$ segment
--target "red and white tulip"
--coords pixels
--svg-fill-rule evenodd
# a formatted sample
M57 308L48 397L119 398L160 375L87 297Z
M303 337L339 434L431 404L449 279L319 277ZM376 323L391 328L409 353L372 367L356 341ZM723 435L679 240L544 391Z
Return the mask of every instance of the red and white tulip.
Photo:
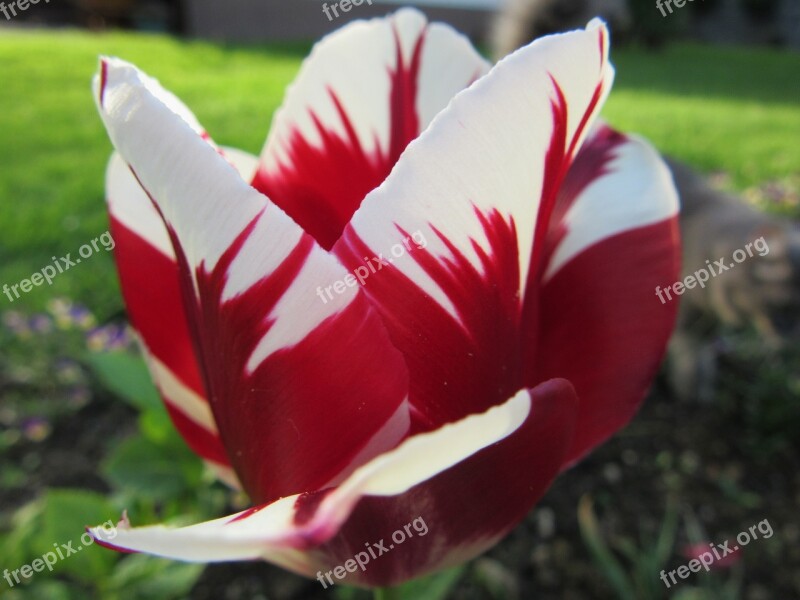
M189 561L266 560L307 576L340 564L420 515L430 529L348 576L347 582L367 586L389 585L470 559L496 543L524 517L558 474L630 421L655 374L674 321L674 306L656 301L655 285L678 278L677 198L670 175L656 152L641 139L620 134L596 120L613 80L606 27L596 20L580 31L540 39L490 68L464 37L410 9L385 18L350 24L318 43L290 88L260 158L216 146L188 109L135 67L118 59L103 58L94 88L99 110L116 150L107 173L108 202L123 293L153 376L175 425L190 446L228 482L244 489L255 504L249 511L189 527L120 527L112 547ZM382 261L365 286L350 286L323 303L316 291L342 279L374 257ZM428 242L389 262L390 248L407 239L415 231Z

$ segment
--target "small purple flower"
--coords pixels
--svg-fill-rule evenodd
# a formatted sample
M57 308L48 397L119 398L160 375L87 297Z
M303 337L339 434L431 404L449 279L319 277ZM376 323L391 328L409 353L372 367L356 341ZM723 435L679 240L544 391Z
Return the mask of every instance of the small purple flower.
M52 427L48 420L39 417L35 417L25 421L22 426L22 434L29 440L35 442L40 442L46 439L52 431Z
M131 347L133 342L133 337L128 324L112 323L110 324L96 328L89 332L87 336L87 346L92 351L109 351L126 349Z
M8 311L3 313L2 318L2 322L7 329L18 337L29 337L31 333L28 322L21 313L14 311Z
M32 316L29 321L30 330L35 333L44 334L52 332L54 328L53 318L46 314L40 313Z
M49 311L54 317L59 328L64 329L69 329L75 327L85 331L88 330L96 325L96 320L93 314L86 308L67 299L61 298L55 298L49 302L47 307Z

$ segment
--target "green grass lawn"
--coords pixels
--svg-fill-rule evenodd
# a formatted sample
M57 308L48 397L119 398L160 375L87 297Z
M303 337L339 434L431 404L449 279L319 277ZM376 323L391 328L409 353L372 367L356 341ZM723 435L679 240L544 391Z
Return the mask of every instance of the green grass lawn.
M182 41L160 36L121 34L99 35L74 32L11 32L0 36L0 199L0 285L16 283L51 262L50 257L73 252L108 229L103 200L103 171L111 148L92 101L89 84L100 54L116 55L138 64L189 104L217 141L257 153L263 144L272 115L306 51L304 47L238 47ZM611 53L617 68L617 84L605 111L606 118L617 127L646 135L661 149L707 169L726 169L740 188L800 171L800 56L769 50L717 48L678 44L657 55L630 48ZM0 294L0 308L40 309L54 295L66 296L90 306L102 318L122 309L110 253L103 252L56 279L51 289L37 288L12 304Z
M772 50L718 47L684 44L670 47L664 52L655 54L624 48L611 55L617 69L617 80L604 114L616 127L645 134L661 151L683 159L703 169L723 169L729 172L736 187L741 188L768 180L800 172L800 54Z

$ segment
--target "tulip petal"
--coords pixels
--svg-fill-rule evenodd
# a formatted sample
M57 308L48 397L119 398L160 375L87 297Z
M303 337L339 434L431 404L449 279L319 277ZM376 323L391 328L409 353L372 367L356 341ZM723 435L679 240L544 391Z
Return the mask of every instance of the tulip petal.
M101 74L95 81L99 109L113 143L142 186L165 224L178 266L180 291L191 340L217 427L231 464L247 493L259 503L340 481L360 463L394 446L407 435L410 419L407 397L407 373L401 356L391 345L380 320L362 293L351 286L329 302L321 302L315 291L321 281L336 281L347 275L343 267L268 199L246 184L226 160L151 92L136 67L115 59L103 59ZM149 282L154 288L163 284L161 280Z
M365 282L364 290L380 311L395 345L403 352L411 374L411 404L425 414L432 427L487 408L522 387L521 326L524 286L530 272L536 272L534 233L543 238L560 182L610 88L614 70L607 61L607 30L596 20L585 30L540 39L500 62L489 74L458 95L419 138L411 143L384 184L365 199L333 251L353 271L365 264L365 257L383 258L386 264Z
M261 157L260 168L253 185L269 197L327 249L331 247L365 196L385 179L407 144L416 137L456 94L488 70L488 63L478 54L465 37L442 23L428 24L421 12L404 8L389 17L351 23L320 41L302 67L275 119Z
M214 465L228 467L229 463L206 399L206 392L198 368L180 292L178 268L166 229L156 210L120 156L114 153L107 168L106 185L110 217L110 231L115 242L115 254L122 292L131 323L138 335L153 378L176 428L195 452Z
M143 552L174 559L205 562L261 558L308 576L351 558L368 542L377 541L386 529L391 532L420 514L414 511L429 509L430 537L417 537L427 548L421 552L419 543L395 549L392 562L376 562L363 574L355 573L349 581L378 586L408 574L433 569L456 556L475 555L477 549L503 535L538 499L558 471L564 453L569 446L575 407L574 389L565 381L552 381L531 391L521 390L514 397L480 415L473 415L435 431L413 437L361 467L337 488L313 494L296 495L228 517L178 529L157 526L131 528L125 521L112 534L91 530L102 544L120 550ZM413 503L435 491L441 494L446 510L429 502ZM508 461L498 463L498 455L526 460L522 473ZM510 512L504 503L511 496L517 503ZM465 526L464 518L481 517ZM417 561L408 553L414 547ZM468 507L462 500L470 493ZM361 512L371 513L363 520Z
M545 275L538 298L539 326L527 376L531 381L564 376L574 384L581 402L574 443L566 462L574 462L628 422L638 408L660 364L674 321L678 302L662 304L655 293L657 286L668 286L679 278L680 249L677 219L678 199L669 171L655 150L641 139L624 136L601 124L582 148L562 187L543 253L547 256Z
M209 463L213 470L226 482L238 488L206 398L206 391L199 372L180 292L178 267L166 228L152 203L121 157L114 152L107 168L106 188L110 219L110 231L115 242L115 254L122 292L131 323L138 335L153 378L176 428L194 451ZM226 159L244 176L250 176L255 168L257 158L236 149L227 148L223 150Z
M219 152L236 170L244 181L251 182L258 167L258 157L244 151L231 147L223 146L219 148Z
M429 530L424 537L415 536L394 547L389 560L369 565L360 582L375 586L390 585L468 561L494 545L521 521L541 498L559 472L563 460L571 445L577 405L574 387L566 380L549 380L530 390L531 408L525 422L506 438L399 496L387 498L364 497L340 532L323 550L329 553L330 566L340 564L364 548L364 543L384 539L389 547L394 532L421 516Z
M191 448L205 460L219 476L234 487L238 487L207 402L206 393L199 371L181 298L177 263L166 228L156 209L122 158L115 152L109 162L106 175L106 193L110 217L110 230L115 242L115 254L123 296L132 325L139 336L152 375L174 424ZM176 97L164 88L154 79L142 74L142 81L154 96L215 148L249 181L257 166L257 157L233 148L217 149L191 111ZM156 280L160 285L151 285Z
M355 471L338 487L316 495L298 494L224 518L178 529L154 526L131 529L125 522L119 525L115 540L96 531L98 539L117 549L150 553L165 557L193 561L241 560L262 557L269 559L269 550L287 548L304 549L318 545L330 539L349 516L359 499L366 495L383 496L397 496L461 462L481 450L506 438L526 422L531 410L531 396L527 390L522 390L504 404L493 408L481 415L473 415L435 431L410 438L391 451L375 458Z

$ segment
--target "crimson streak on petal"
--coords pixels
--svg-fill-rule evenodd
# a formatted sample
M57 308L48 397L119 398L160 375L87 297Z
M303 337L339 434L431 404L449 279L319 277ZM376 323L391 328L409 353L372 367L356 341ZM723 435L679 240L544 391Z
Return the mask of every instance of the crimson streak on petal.
M596 132L586 143L576 157L560 187L553 206L550 227L546 233L542 260L547 265L556 247L564 238L567 232L565 221L568 212L590 184L611 173L610 164L617 156L616 150L627 141L627 137L605 125L599 125Z
M252 185L267 196L290 216L326 250L332 247L366 195L383 182L407 145L419 135L420 121L416 105L419 73L426 29L422 30L415 44L410 64L406 64L398 32L395 27L396 66L387 68L391 84L388 101L390 118L388 147L383 150L378 135L374 132L374 150L366 149L359 138L353 123L335 90L329 87L327 91L345 132L343 137L325 125L313 110L308 109L321 142L318 146L307 140L296 126L292 127L286 151L287 158L274 173L261 168L255 175Z
M398 496L385 498L367 496L361 500L339 534L312 553L325 571L365 550L365 542L390 541L392 533L420 516L428 527L428 533L422 537L417 532L391 550L391 560L372 560L363 574L359 570L351 576L357 583L387 586L411 577L418 577L429 571L455 565L472 558L507 534L530 510L551 484L571 443L577 405L574 388L565 380L550 380L531 390L532 402L531 412L522 426L509 437L480 451L466 460Z
M481 269L476 269L451 241L434 229L451 256L436 256L426 249L416 248L409 255L445 294L455 308L455 318L420 286L392 265L373 276L363 289L378 309L394 345L404 354L410 377L410 402L422 416L414 423L417 431L436 427L474 413L480 413L501 402L520 388L519 322L520 309L517 235L513 219L506 219L497 210L483 215L476 207L475 214L488 239L488 251L474 241L472 245L480 260ZM348 227L334 250L351 270L362 264L364 256L377 255L376 251L365 244L352 227Z
M552 250L549 237L554 228L561 231L558 219L562 218L575 198L565 199L561 188L571 168L580 139L589 121L594 115L603 96L603 80L598 84L573 136L568 140L569 107L562 88L551 74L550 81L555 96L551 101L553 127L543 170L543 181L531 254L531 265L524 291L524 304L522 321L524 364L531 365L535 363L539 322L540 317L538 288L546 266L548 255ZM525 385L535 385L537 381L528 369ZM601 31L600 42L601 52L604 47L603 35Z
M269 333L275 321L269 315L298 276L314 246L314 240L305 233L286 259L272 272L233 298L222 300L230 266L255 228L261 213L246 227L209 273L203 263L195 271L198 293L195 297L187 261L173 230L169 230L183 274L184 298L198 298L190 312L214 416L232 464L250 498L257 504L321 487L341 472L398 409L408 380L400 354L384 354L374 349L390 347L377 316L360 296L340 312L328 318L301 341L270 354L250 372L247 365L260 341Z
M122 291L131 322L153 356L163 363L182 383L202 398L207 398L206 390L201 377L181 297L178 267L174 260L166 256L127 227L112 215L110 221L110 230L116 243L115 254ZM172 405L162 390L168 411L176 427L192 449L205 459L227 466L229 462L224 449L216 433L202 427L184 415Z

